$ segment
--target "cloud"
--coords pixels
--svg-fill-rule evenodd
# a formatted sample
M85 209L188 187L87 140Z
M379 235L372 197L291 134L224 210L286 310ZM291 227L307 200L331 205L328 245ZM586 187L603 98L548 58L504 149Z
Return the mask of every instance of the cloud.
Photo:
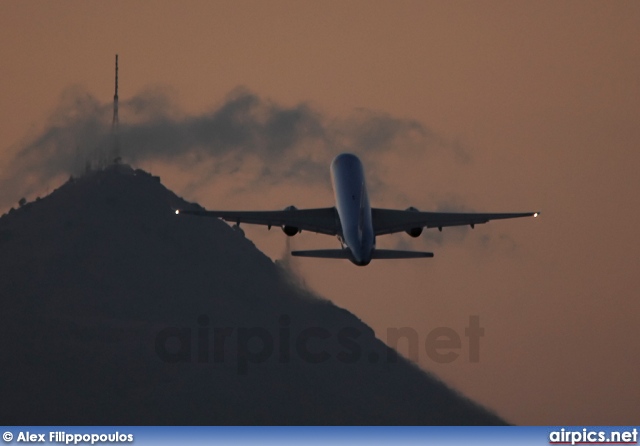
M80 87L71 87L63 93L59 104L40 133L23 144L16 157L4 172L0 205L6 205L18 198L44 189L45 185L61 177L81 174L88 163L95 166L107 163L118 153L126 163L138 165L153 161L165 162L187 169L207 162L212 166L207 176L198 182L204 184L215 176L239 171L250 159L260 166L250 183L254 186L284 182L310 184L328 182L328 163L337 154L344 151L356 152L370 165L380 161L381 154L444 149L451 152L454 161L467 156L458 143L448 143L418 121L394 117L384 113L358 109L346 118L328 117L304 102L291 106L284 106L243 88L232 91L219 105L200 115L185 114L172 98L171 92L163 89L149 89L120 102L120 123L116 137L111 130L112 104L101 102ZM381 188L385 183L371 170L370 189Z

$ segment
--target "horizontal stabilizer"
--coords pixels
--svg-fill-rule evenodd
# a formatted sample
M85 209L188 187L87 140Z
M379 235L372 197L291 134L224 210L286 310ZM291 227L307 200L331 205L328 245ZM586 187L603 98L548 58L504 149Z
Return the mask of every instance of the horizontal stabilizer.
M397 250L377 249L373 251L372 259L397 259L420 258L430 258L434 256L434 254L430 252L409 251Z
M429 258L434 256L434 254L430 252L407 251L397 250L375 249L372 254L372 259L398 259L421 258ZM325 249L321 250L295 251L291 252L292 256L305 257L325 258L340 259L351 259L351 252L347 249Z
M347 249L324 249L320 250L294 251L290 252L293 256L306 257L325 258L342 259L350 259L350 251Z

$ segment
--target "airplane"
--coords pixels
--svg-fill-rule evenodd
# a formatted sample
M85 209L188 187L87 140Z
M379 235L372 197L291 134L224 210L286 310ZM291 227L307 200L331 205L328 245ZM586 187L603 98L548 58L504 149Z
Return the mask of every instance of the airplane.
M510 213L472 213L422 212L413 207L403 210L374 208L370 206L366 185L363 165L356 155L349 153L341 153L333 159L330 169L335 199L335 207L308 209L298 209L293 205L279 211L250 211L176 210L175 214L181 214L212 217L235 223L239 227L240 223L274 226L280 226L287 236L293 236L305 230L337 237L343 249L328 249L297 251L291 251L292 256L338 259L346 259L359 266L368 265L372 259L394 259L429 258L434 256L432 252L427 252L381 249L376 249L376 236L404 231L413 238L420 236L425 228L438 228L441 232L443 227L469 225L472 229L477 224L485 223L491 220L525 217L537 217L540 212Z

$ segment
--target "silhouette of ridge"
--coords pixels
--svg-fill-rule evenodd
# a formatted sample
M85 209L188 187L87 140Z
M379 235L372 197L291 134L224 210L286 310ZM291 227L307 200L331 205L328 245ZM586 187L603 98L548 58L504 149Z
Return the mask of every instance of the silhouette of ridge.
M134 425L157 424L197 425L218 424L300 425L351 424L416 425L506 424L500 418L462 396L400 356L375 337L372 330L351 313L293 284L279 266L264 255L243 235L217 219L176 217L171 208L192 206L161 185L159 178L123 164L70 180L47 197L25 205L0 218L0 319L0 417L7 425Z

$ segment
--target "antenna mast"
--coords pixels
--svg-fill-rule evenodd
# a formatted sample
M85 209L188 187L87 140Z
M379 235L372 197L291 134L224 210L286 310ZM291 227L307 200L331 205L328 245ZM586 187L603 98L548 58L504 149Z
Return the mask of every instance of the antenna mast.
M118 115L118 53L115 56L115 90L113 108L112 132L113 138L113 156L112 161L116 164L120 163L120 158L118 142L118 126L119 122Z

